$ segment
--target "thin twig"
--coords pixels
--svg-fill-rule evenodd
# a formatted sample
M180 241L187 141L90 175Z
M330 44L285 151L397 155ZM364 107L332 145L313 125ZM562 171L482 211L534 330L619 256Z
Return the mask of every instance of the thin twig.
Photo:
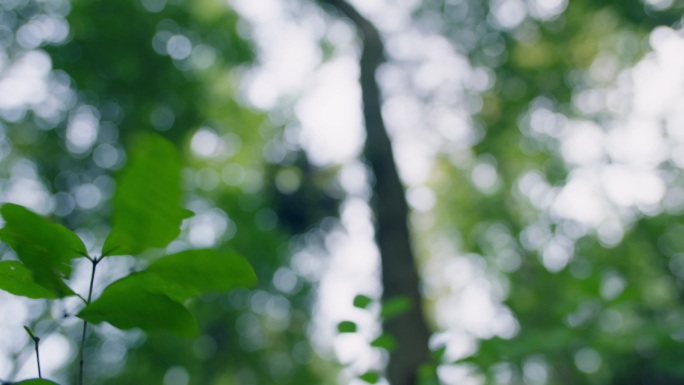
M80 349L79 375L79 385L83 385L84 363L85 362L84 357L85 343L88 323L84 320L83 322L82 337ZM90 282L88 296L86 304L90 304L91 302L95 275L96 271L96 267L98 263L102 258L95 258L90 259L92 263L91 279Z
M41 368L39 353L39 346L38 348L39 339L37 336L35 340L35 348L37 360L38 374L40 379L42 379L42 375Z
M34 344L36 353L37 361L37 366L39 378L41 378L42 380L41 363L40 365L39 349L38 345L40 340L40 338L36 336L28 326L24 326L25 331L28 333Z
M12 364L12 368L6 376L7 380L0 380L0 384L8 384L12 384L14 379L23 367L30 357L30 353L28 350L28 344L23 347L17 352L12 354L10 360ZM58 326L58 324L54 323L48 328L44 329L42 335L46 338L54 333ZM49 309L47 311L49 314Z

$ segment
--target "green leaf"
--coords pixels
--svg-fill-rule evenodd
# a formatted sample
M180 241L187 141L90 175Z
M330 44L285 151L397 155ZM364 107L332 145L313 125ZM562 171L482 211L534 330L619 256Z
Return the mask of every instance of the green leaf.
M362 309L366 309L373 301L370 297L363 295L356 295L353 301L353 306Z
M147 332L167 332L184 337L194 337L198 332L198 327L193 317L185 307L168 296L160 293L147 290L143 287L127 284L125 279L117 281L107 287L99 298L85 307L77 316L91 323L99 323L105 321L120 329L139 328Z
M116 284L129 290L144 290L166 295L179 302L203 293L216 292L226 292L237 287L247 287L256 283L256 275L246 260L233 252L227 251L220 252L212 249L204 249L202 250L190 250L167 256L155 261L142 272L134 273L119 280Z
M342 321L337 325L337 329L339 333L353 333L357 331L357 324L351 321Z
M255 273L245 259L233 252L207 249L185 251L164 257L154 262L144 271L127 276L113 283L105 289L100 298L87 306L78 316L90 322L99 322L106 321L122 329L137 327L146 331L166 331L182 336L192 336L197 333L197 326L191 314L179 303L198 294L210 292L225 292L237 287L253 285L256 281Z
M180 206L182 194L181 177L181 158L173 144L156 135L146 134L138 137L131 150L129 161L118 177L116 190L113 199L113 208L112 229L104 243L102 255L136 255L150 248L164 247L179 235L181 221L193 214Z
M397 343L395 338L389 334L383 333L378 337L370 343L370 346L384 349L391 352L395 349Z
M418 374L417 385L440 385L439 379L437 375L437 369L436 365L430 363L426 363L421 365L418 370Z
M29 379L27 380L21 381L16 383L12 383L15 385L60 385L52 381L44 379Z
M443 359L447 349L447 345L444 345L430 352L433 362L437 363L441 363Z
M412 302L409 297L403 296L399 296L387 300L382 303L382 308L380 313L380 317L384 320L390 319L404 313L411 308Z
M71 259L87 255L86 249L82 241L74 233L62 226L54 223L39 215L21 206L13 204L4 204L0 211L6 223L4 228L0 229L0 240L8 244L15 252L26 268L32 272L34 281L49 290L57 296L62 297L75 294L62 280L71 273Z
M55 294L43 286L36 283L31 272L20 261L2 261L0 264L0 289L4 290L10 293L18 296L22 296L35 299L53 299L58 297Z
M160 280L156 281L160 290L174 299L181 301L200 294L210 292L226 292L237 287L248 287L254 285L257 281L255 273L247 261L236 253L231 251L220 251L212 249L202 249L200 250L188 250L164 257L152 263L145 269L144 274L157 276Z
M380 376L378 372L374 371L368 371L368 372L361 374L358 378L368 383L373 384L377 383L380 379Z
M24 326L24 328L27 333L30 337L31 339L35 341L35 340L39 339L39 338L35 336L31 329L27 326Z

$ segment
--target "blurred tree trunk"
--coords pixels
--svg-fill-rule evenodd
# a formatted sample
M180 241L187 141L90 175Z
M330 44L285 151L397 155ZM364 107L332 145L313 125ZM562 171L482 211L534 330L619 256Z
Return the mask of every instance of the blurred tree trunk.
M381 254L383 293L383 301L401 296L410 298L412 305L408 311L394 318L385 321L384 330L397 339L397 349L391 353L387 371L387 378L392 385L414 385L419 367L428 360L429 354L428 342L430 334L423 315L419 287L419 276L416 268L408 224L408 212L404 187L400 180L394 158L390 139L387 133L381 111L381 96L375 74L384 57L384 46L378 30L353 7L344 0L325 0L326 3L334 7L353 22L362 40L362 53L360 61L360 82L362 90L363 110L367 137L364 149L364 155L374 174L375 180L372 205L376 223L376 240Z

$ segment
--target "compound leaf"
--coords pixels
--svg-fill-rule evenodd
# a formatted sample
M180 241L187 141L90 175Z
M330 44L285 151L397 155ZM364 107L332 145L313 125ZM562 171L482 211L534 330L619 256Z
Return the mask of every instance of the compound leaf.
M136 255L150 248L164 247L179 235L181 221L193 214L180 206L182 194L181 177L181 158L173 144L157 135L146 134L138 137L131 150L129 161L117 179L117 185L113 200L113 208L112 229L104 243L102 255Z
M0 211L6 223L0 231L0 240L6 243L16 252L17 256L32 273L35 281L61 298L75 293L63 282L63 278L68 276L71 272L71 259L87 255L86 249L79 237L69 230L62 226L54 223L39 215L21 206L13 204L4 204Z
M18 296L22 296L35 299L53 299L58 297L52 292L35 282L32 273L20 261L2 261L0 264L0 289L4 290L10 293Z

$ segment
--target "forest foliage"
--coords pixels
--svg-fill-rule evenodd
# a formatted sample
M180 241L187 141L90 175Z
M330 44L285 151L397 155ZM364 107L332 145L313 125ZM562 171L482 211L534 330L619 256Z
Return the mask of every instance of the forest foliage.
M33 348L55 336L67 339L49 377L62 385L79 383L80 358L85 357L85 384L154 383L180 385L381 383L388 355L403 338L382 332L381 322L406 312L412 300L383 301L377 293L359 292L346 303L350 315L327 325L329 341L316 340L319 281L327 250L346 225L351 205L373 208L370 167L354 175L365 187L346 191L343 182L353 162L364 162L361 152L348 164L315 164L307 154L298 114L298 94L283 94L267 112L251 103L243 82L269 58L255 16L239 1L126 0L121 2L12 0L0 2L0 193L2 217L0 271L1 307L27 309L21 320L2 319L0 341L0 379L3 384L51 384L47 379L17 382L19 373L33 373ZM466 381L488 384L677 384L682 382L684 245L682 175L682 93L676 75L664 83L672 93L654 106L636 96L640 84L666 69L682 42L682 3L665 0L592 1L588 0L435 0L391 3L376 9L361 2L290 0L276 7L291 26L305 26L316 48L318 68L341 58L360 59L348 44L362 41L330 3L354 4L377 28L387 47L378 77L385 116L399 166L412 212L408 218L422 284L423 314L433 332L430 360L417 375L420 385ZM420 148L430 145L429 166L418 182L406 176L406 141ZM334 344L348 337L363 341L366 362L336 362ZM382 16L387 9L402 13L400 28Z

